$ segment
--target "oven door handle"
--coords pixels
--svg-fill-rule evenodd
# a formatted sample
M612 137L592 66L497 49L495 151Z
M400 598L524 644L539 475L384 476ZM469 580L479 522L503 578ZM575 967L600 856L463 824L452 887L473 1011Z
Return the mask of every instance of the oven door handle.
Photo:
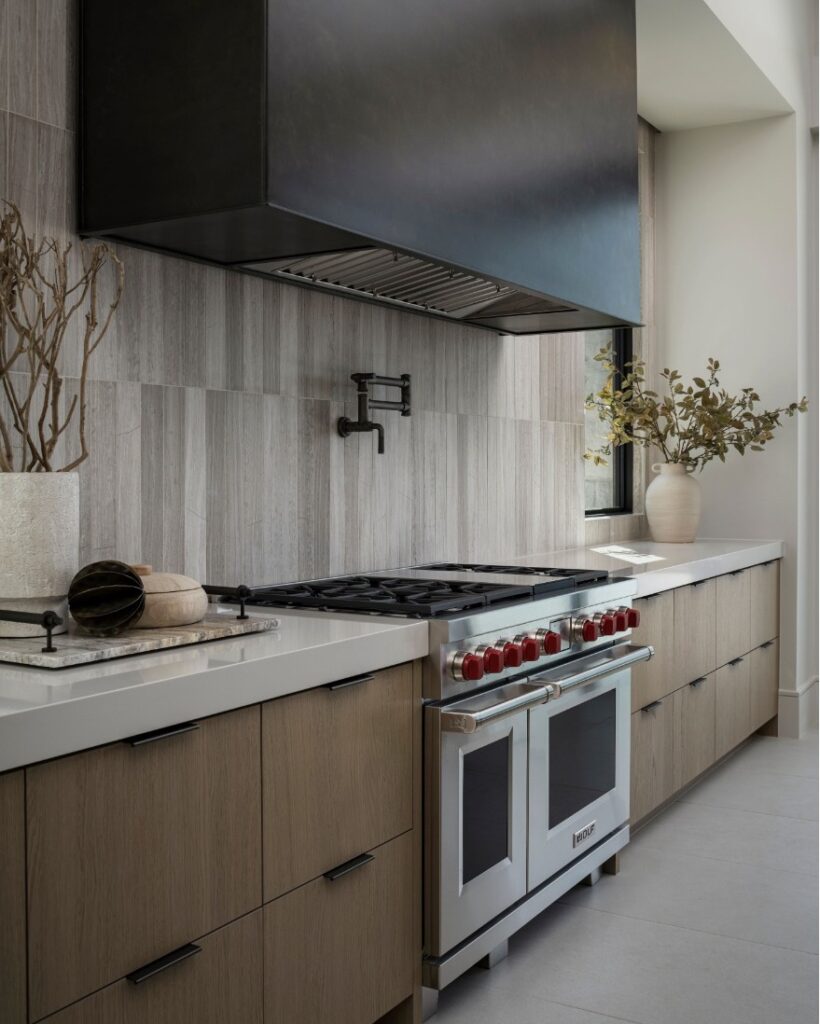
M548 692L550 700L557 698L564 692L623 670L634 664L648 660L654 655L654 648L649 645L626 644L619 647L613 648L602 658L596 655L575 663L575 671L561 675L559 670L538 675L534 680L544 685Z
M519 713L544 702L549 698L549 689L544 685L532 685L524 692L486 708L473 712L449 710L443 709L440 715L441 731L470 734L485 726L513 714Z

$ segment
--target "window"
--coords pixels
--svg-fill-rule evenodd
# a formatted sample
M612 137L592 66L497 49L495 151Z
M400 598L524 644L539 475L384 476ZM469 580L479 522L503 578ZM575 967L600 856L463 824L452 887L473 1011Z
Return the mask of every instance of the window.
M587 515L629 513L632 507L632 452L630 444L617 448L605 465L596 466L585 461L585 506ZM612 330L589 332L585 335L585 395L599 391L606 380L606 372L600 363L593 358L605 345L610 344L615 354L614 362L622 372L632 357L632 333L630 329L621 328ZM607 433L606 424L599 420L596 412L586 411L585 416L585 444L587 448L597 449L605 442Z

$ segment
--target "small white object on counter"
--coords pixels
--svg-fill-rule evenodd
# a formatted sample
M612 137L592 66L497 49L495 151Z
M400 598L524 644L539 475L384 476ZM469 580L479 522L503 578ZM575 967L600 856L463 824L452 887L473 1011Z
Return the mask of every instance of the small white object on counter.
M59 671L0 665L0 772L129 737L180 722L208 716L420 658L428 654L428 626L427 621L274 610L281 624L278 630ZM237 609L226 609L222 614L233 617Z
M672 543L665 544L646 540L634 540L535 554L509 560L511 564L552 566L557 568L600 569L618 575L634 577L638 584L637 597L643 597L783 557L785 544L780 540L698 540L690 544Z

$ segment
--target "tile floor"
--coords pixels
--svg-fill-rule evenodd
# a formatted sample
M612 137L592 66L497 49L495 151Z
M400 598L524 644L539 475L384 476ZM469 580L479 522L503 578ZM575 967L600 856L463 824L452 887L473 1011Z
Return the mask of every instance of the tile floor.
M818 1024L818 743L816 734L801 741L756 736L728 761L637 834L622 856L620 875L603 877L594 888L578 887L510 940L510 956L491 971L473 969L442 993L435 1024L605 1024L624 1021L639 1024Z

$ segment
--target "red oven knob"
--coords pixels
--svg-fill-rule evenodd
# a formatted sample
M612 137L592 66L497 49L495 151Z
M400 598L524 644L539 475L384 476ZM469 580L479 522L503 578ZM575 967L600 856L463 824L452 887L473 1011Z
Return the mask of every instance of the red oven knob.
M488 673L498 673L503 671L505 667L503 651L499 648L494 646L484 646L477 648L476 653L481 655L483 659L484 670Z
M595 620L598 627L599 632L601 636L612 636L616 631L616 619L614 614L607 612L597 615Z
M535 636L527 635L520 635L515 637L516 642L519 644L522 651L523 660L528 661L537 661L541 654L539 641Z
M459 651L452 657L452 671L455 678L460 680L469 681L478 681L482 679L484 674L484 662L482 657L477 654L463 651Z
M627 628L637 628L640 624L640 610L633 608L625 608L620 610L626 615L627 624Z
M578 627L578 632L582 641L586 643L596 641L599 637L599 632L597 624L591 619L580 620Z
M506 667L520 667L523 661L523 651L520 644L504 640L498 641L504 656L504 663Z
M561 652L562 646L562 639L560 633L547 629L541 629L537 631L537 636L542 643L544 655L555 655Z
M616 632L625 632L628 628L628 615L626 609L620 609L615 611L613 616L615 621Z

